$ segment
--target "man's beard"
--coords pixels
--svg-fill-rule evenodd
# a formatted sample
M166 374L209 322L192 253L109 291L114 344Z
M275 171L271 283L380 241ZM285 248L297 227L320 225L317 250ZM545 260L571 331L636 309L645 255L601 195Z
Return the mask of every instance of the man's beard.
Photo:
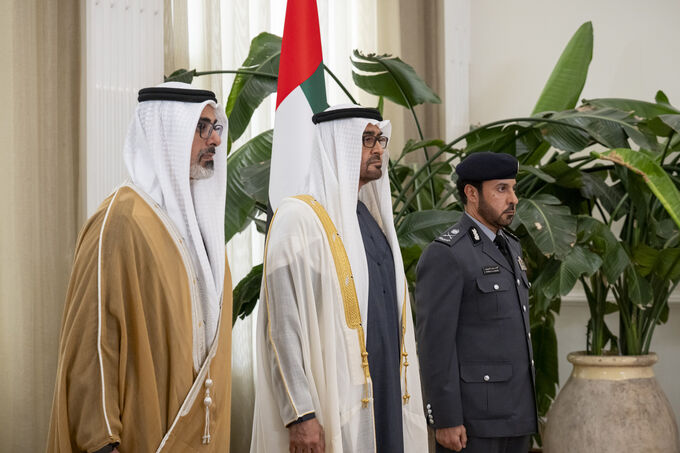
M486 201L480 192L478 211L479 215L488 223L493 226L499 228L503 228L511 224L514 216L516 206L513 204L508 205L505 211L498 214L492 208Z
M206 161L202 166L200 162L203 156L208 153L215 153L215 147L210 147L200 151L196 162L190 164L190 178L194 180L206 179L211 177L214 173L214 161L212 160Z
M374 167L370 168L376 163L382 163L382 157L376 158L370 158L360 172L360 179L363 183L367 183L382 178L382 168L379 169Z

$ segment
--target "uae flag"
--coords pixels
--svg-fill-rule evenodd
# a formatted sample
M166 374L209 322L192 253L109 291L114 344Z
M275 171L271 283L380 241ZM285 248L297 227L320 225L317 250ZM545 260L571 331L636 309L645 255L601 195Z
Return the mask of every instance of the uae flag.
M315 147L315 130L311 119L313 114L322 111L327 108L323 61L316 0L288 0L286 12L279 68L275 120L269 188L269 198L272 209L276 210L283 198L300 194L304 190L312 153Z

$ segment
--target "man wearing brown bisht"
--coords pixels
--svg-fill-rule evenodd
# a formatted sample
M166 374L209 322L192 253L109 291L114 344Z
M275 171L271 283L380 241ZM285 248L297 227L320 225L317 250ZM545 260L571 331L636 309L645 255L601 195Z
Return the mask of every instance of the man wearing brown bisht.
M226 192L226 151L219 138L228 122L213 93L179 83L167 83L139 91L139 102L126 139L124 158L131 179L112 193L87 222L79 235L61 330L57 376L47 448L47 452L228 452L230 419L231 281L226 259L223 222Z

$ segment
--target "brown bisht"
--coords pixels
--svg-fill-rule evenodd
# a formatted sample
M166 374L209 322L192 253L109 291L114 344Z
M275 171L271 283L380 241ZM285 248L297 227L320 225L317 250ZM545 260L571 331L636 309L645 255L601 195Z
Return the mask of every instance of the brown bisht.
M198 288L192 262L185 244L165 212L148 195L131 185L125 185L105 201L84 227L79 236L63 319L59 349L59 362L47 448L48 452L96 451L110 444L119 443L119 452L224 452L229 450L231 386L231 278L227 265L218 331L211 346L206 345Z

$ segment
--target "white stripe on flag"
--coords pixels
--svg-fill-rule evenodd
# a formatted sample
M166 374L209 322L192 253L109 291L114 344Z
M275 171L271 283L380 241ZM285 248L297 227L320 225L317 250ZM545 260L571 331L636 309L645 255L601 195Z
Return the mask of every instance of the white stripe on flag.
M284 198L304 193L306 185L312 153L315 147L315 127L311 120L313 112L300 86L298 86L282 101L276 111L272 150L271 167L269 186L269 199L273 210L277 209L280 203Z

